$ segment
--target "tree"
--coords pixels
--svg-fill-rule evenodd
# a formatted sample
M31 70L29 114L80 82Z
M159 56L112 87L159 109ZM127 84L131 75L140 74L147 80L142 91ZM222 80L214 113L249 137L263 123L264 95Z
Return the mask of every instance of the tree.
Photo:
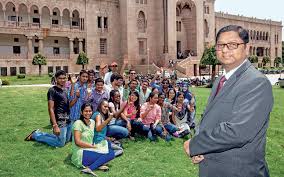
M89 59L85 53L84 52L80 52L79 56L78 56L76 64L78 65L82 65L82 69L84 69L84 65L88 64L89 63Z
M265 65L270 62L270 57L266 56L264 56L262 60L263 66L267 66Z
M258 57L255 55L251 55L253 56L249 56L248 59L251 63L258 63Z
M220 64L218 60L217 59L216 55L215 46L211 46L211 47L205 49L202 57L200 61L200 65L212 65L212 70L211 81L213 82L215 80L216 70L216 65Z
M280 57L276 57L274 61L274 65L275 67L279 67L279 63L280 65L282 63L282 59Z
M37 54L33 57L32 65L33 64L34 65L38 65L39 67L39 76L41 76L41 67L42 65L46 65L47 64L46 57L42 55L39 53Z

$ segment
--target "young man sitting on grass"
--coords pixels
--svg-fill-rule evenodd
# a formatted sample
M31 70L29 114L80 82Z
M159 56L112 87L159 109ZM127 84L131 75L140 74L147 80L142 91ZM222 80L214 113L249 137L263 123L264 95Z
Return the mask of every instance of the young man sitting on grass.
M66 142L70 141L71 135L71 125L69 117L70 110L69 109L69 102L67 98L67 93L65 89L64 90L66 79L66 75L65 71L61 70L60 70L55 73L55 75L56 85L52 87L48 90L47 96L48 100L48 110L53 129L53 134L52 134L41 132L38 129L29 134L25 139L27 141L35 141L45 143L51 146L56 147L63 147L66 143Z

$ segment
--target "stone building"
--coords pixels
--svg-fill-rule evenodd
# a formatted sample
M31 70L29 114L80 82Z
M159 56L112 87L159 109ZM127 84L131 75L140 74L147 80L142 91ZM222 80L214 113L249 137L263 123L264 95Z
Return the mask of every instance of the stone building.
M0 75L15 75L19 73L38 74L38 67L32 65L32 59L35 53L41 53L47 57L47 65L42 67L42 72L46 74L61 69L71 72L77 72L82 67L75 64L79 52L85 51L90 60L88 68L96 68L101 62L110 63L115 60L121 65L127 62L129 66L135 67L138 71L146 72L145 68L149 62L159 66L167 66L169 60L181 61L177 64L177 68L180 72L190 75L199 75L199 62L205 47L209 45L213 45L216 31L226 24L240 24L250 31L251 37L250 47L251 54L256 54L261 57L268 54L273 59L281 54L282 24L278 22L219 13L215 13L214 8L215 0L113 0L0 0Z

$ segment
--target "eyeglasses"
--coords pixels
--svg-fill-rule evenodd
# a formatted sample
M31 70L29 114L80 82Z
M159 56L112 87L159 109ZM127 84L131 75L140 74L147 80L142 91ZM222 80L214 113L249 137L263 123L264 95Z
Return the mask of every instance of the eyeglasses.
M113 65L110 67L119 67L117 65Z
M238 48L240 44L241 45L246 43L239 43L231 42L233 43L218 44L216 44L215 49L218 51L220 51L224 49L225 47L225 46L230 50L234 50Z

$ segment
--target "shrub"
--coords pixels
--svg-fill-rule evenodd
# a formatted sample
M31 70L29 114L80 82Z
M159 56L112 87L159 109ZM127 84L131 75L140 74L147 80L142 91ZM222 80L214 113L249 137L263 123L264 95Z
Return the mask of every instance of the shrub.
M10 82L7 80L2 80L2 85L10 85Z
M48 77L53 77L55 75L51 72L47 74L50 76Z
M25 78L26 75L24 74L18 74L17 77L18 79L22 79Z

